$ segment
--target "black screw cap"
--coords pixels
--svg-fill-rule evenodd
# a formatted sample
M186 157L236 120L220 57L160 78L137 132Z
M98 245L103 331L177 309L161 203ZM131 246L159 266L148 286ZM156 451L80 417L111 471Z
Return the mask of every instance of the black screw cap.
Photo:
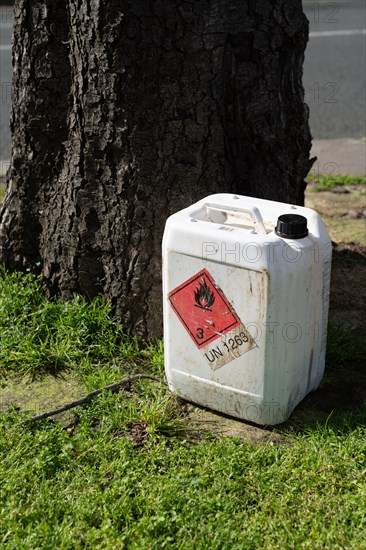
M281 237L289 239L300 239L305 237L308 235L307 220L305 217L297 214L285 214L278 217L277 224L275 229L275 233Z

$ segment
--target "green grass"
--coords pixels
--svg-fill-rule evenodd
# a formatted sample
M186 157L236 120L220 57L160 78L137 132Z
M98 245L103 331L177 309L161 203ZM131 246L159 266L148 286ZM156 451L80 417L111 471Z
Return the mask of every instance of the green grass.
M205 438L195 443L171 430L168 438L158 426L165 423L166 402L161 403L153 427L149 422L143 447L137 447L129 437L131 425L152 416L146 405L148 399L161 400L162 389L147 390L138 384L133 394L107 395L80 411L80 422L72 436L59 425L44 422L31 428L12 427L19 417L15 412L1 416L1 453L0 480L2 493L0 539L7 548L129 548L134 549L157 548L236 548L363 548L366 525L365 411L298 434L289 434L284 446L265 445L253 447L233 438Z
M338 175L320 175L312 179L309 175L308 180L316 183L312 190L315 192L329 191L336 186L353 185L360 185L366 183L366 176Z
M6 184L1 181L1 178L0 180L0 204L1 204L4 198L6 189Z
M70 301L65 302L61 300L47 301L44 297L44 290L40 279L30 274L24 275L18 273L8 274L3 270L0 274L0 329L1 335L0 358L0 374L5 374L11 370L22 373L38 374L44 370L55 374L65 369L75 369L79 372L93 372L96 366L117 366L121 363L133 362L141 355L146 355L146 350L140 351L136 341L126 337L120 324L113 319L109 305L105 304L101 298L97 298L90 303L80 296L76 296Z
M237 438L221 437L192 429L187 423L180 401L161 383L141 379L119 393L103 393L88 405L75 409L75 420L68 428L50 420L22 427L16 424L29 415L15 407L0 412L0 547L12 549L181 549L265 549L282 548L363 549L366 532L366 407L350 413L334 414L324 423L283 431L282 444L265 443L255 447ZM163 347L161 342L142 349L127 337L107 306L99 298L89 304L80 298L67 302L46 300L39 280L31 275L8 274L3 271L0 280L0 363L3 375L73 372L78 375L86 391L117 380L130 372L143 369L163 379ZM338 347L343 351L336 360L349 361L347 334L337 333L336 327L329 338L329 351L335 355Z

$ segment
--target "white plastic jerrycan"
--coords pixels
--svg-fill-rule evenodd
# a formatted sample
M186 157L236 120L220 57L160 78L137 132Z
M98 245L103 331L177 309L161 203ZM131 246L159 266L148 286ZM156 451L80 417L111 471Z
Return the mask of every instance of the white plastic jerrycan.
M315 210L293 205L231 194L215 194L202 200L168 218L163 239L163 273L165 368L170 389L186 400L235 417L260 424L271 425L284 422L307 393L317 388L324 372L331 261L331 242L324 224Z

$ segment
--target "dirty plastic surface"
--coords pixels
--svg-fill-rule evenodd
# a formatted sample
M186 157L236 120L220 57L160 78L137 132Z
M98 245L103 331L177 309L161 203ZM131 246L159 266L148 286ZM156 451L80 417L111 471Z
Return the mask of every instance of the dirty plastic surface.
M305 395L319 386L324 370L331 259L331 241L320 216L313 210L288 204L229 194L219 194L210 196L170 217L167 221L163 240L163 274L165 369L170 389L186 400L235 417L261 424L273 425L285 421ZM284 214L304 216L307 221L308 236L300 238L281 238L275 231L278 217Z

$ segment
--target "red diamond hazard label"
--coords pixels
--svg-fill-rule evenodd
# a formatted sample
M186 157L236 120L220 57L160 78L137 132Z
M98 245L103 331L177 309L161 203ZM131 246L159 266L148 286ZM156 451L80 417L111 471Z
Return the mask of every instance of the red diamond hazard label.
M168 294L168 297L173 309L199 350L223 335L241 325L241 321L233 308L221 289L217 287L212 277L206 269L204 269L177 287Z

